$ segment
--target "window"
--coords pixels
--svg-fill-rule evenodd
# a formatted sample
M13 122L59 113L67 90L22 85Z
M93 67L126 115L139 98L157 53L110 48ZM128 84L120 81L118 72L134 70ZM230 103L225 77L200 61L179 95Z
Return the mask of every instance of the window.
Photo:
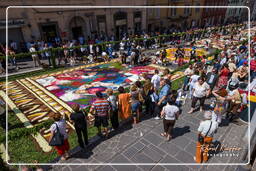
M200 8L196 8L195 11L197 13L201 12L200 11ZM200 3L197 3L196 6L200 6Z
M188 8L184 8L184 15L189 15L190 9ZM185 6L189 6L187 3Z
M160 9L158 8L159 9L155 9L155 18L160 18Z
M141 11L137 11L135 12L134 13L134 18L141 18Z
M177 13L176 9L177 10L176 8L171 8L171 16L176 16L176 11Z
M153 8L149 8L148 11L148 15L152 17L153 15Z

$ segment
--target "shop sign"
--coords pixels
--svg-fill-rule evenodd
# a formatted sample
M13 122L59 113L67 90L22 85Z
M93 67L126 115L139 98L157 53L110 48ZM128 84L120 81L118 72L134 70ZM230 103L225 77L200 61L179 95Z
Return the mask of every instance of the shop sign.
M134 19L135 23L141 22L141 18L136 18Z
M25 24L25 21L22 19L9 19L8 22L8 26L20 26ZM6 20L0 20L0 26L6 26Z
M116 20L116 26L126 25L126 19L121 19L123 20Z

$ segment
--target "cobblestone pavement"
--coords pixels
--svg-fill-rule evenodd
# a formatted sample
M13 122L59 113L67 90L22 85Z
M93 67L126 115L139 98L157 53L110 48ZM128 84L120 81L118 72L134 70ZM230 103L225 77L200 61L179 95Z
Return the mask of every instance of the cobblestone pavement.
M179 171L198 170L203 171L207 170L211 171L222 170L233 171L238 168L235 166L210 165L206 166L190 165L186 163L194 163L193 156L195 155L195 151L197 135L197 130L199 123L203 118L203 113L198 111L192 114L187 114L191 103L189 99L187 99L186 103L182 108L183 111L178 121L176 122L174 130L174 137L171 141L167 142L159 135L163 130L162 120L155 120L149 116L146 115L140 123L133 127L128 124L125 125L117 131L112 133L109 139L105 139L96 138L97 140L92 144L88 150L78 152L72 156L73 157L65 162L70 163L79 163L77 165L54 166L50 170L58 170L67 171L71 170L76 171L97 170L101 171L120 170L148 170L157 171L166 170ZM219 152L218 156L214 156L209 159L208 163L242 163L243 155L246 151L248 144L241 139L247 129L247 125L237 125L232 123L228 124L225 120L223 126L219 127L218 131L214 138L216 144L219 143L228 147L238 146L242 148L239 153L235 152L238 156L219 156L222 155L227 154L227 152ZM80 164L93 163L126 163L126 166L114 165L100 166L93 165L89 166L85 165L79 165ZM131 163L152 163L155 165L135 165ZM186 165L163 165L167 163L174 163L179 164L184 163ZM205 102L210 103L210 99Z

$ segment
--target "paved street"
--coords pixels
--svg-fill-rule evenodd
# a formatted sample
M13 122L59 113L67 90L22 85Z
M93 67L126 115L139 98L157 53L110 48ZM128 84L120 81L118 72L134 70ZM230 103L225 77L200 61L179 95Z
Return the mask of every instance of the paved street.
M145 116L142 121L133 128L128 124L125 125L117 131L112 133L109 139L106 140L96 137L96 142L94 142L86 152L81 151L72 156L72 158L65 162L70 163L77 163L81 164L90 163L125 163L130 165L124 166L115 165L111 166L61 166L55 166L50 170L61 170L65 171L72 170L100 170L104 171L111 170L150 170L154 171L165 170L180 170L178 171L199 170L203 171L208 170L235 170L237 166L209 166L185 165L181 166L173 165L162 165L160 164L173 163L179 164L184 163L194 163L193 158L195 151L197 135L197 130L200 120L203 119L203 114L199 112L196 112L192 114L186 114L190 106L190 100L187 100L182 113L179 119L176 123L174 131L174 137L170 142L166 142L160 134L163 130L162 120L155 120L148 116ZM239 151L239 155L234 157L219 156L211 157L208 163L241 163L241 159L243 158L243 153L247 147L247 143L242 141L242 138L247 128L247 125L243 125L227 124L224 120L224 124L219 128L217 133L214 138L215 144L220 143L228 147L234 146L243 148ZM137 166L129 163L155 163L155 165L143 165ZM218 154L226 154L228 152L219 152ZM209 104L211 100L207 100L207 104Z

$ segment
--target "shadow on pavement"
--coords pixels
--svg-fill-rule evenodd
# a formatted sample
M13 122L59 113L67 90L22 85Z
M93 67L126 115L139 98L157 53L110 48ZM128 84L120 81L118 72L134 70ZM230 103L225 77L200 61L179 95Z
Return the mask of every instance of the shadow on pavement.
M173 128L173 138L175 138L181 136L182 136L187 133L191 132L190 129L190 127L189 126L185 126L183 127L179 128L181 127L177 127Z

